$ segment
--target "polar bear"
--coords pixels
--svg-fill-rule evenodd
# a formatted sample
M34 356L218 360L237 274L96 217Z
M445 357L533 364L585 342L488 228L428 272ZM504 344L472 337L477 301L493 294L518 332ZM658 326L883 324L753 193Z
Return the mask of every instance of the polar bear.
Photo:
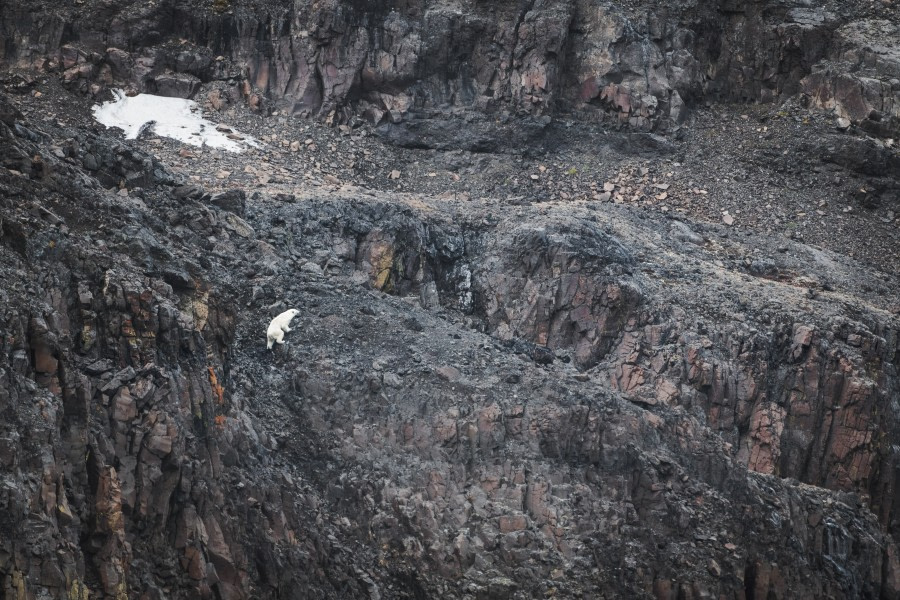
M284 333L292 331L289 325L292 318L300 312L296 309L289 309L273 318L267 329L267 349L271 350L274 343L283 344Z

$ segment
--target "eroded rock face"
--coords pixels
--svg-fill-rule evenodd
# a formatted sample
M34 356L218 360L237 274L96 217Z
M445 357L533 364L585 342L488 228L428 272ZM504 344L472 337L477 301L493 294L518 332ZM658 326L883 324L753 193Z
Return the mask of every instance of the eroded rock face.
M576 224L573 231L527 226L495 241L492 247L497 256L481 262L475 277L481 308L488 327L501 339L521 338L552 349L573 349L575 365L584 368L592 367L609 352L629 321L639 316L643 299L640 288L630 276L634 268L634 260L629 251L615 238L589 223Z
M835 30L835 43L822 63L801 81L802 90L814 105L833 112L871 135L879 137L896 137L900 131L900 42L900 27L893 21L869 19L843 25Z
M512 209L460 213L452 200L392 197L350 190L287 200L255 195L214 196L193 185L173 186L164 167L148 168L141 201L92 186L84 152L105 140L34 125L7 107L3 124L4 164L20 166L23 157L46 154L46 170L3 172L1 410L2 587L12 597L250 598L255 597L517 597L619 594L664 598L716 595L738 597L898 596L898 556L891 532L894 457L876 442L894 433L890 399L896 386L896 320L862 304L854 317L827 297L809 300L785 282L720 268L707 254L718 231L658 228L620 210L599 215L582 206L554 209L532 223ZM266 352L262 326L287 300L302 309L285 347ZM33 129L73 141L62 159L26 134ZM819 255L799 244L772 269L787 273ZM860 281L854 264L831 258L834 285ZM155 163L135 150L112 155L110 169ZM804 301L817 308L800 319ZM748 300L727 289L739 283Z
M233 479L246 463L262 467L277 444L268 434L256 432L248 414L231 412L230 353L236 329L235 313L208 278L186 272L181 261L191 255L169 245L164 223L141 203L121 204L121 197L80 185L70 164L50 157L54 167L44 176L5 170L2 176L4 227L0 242L4 268L0 322L0 408L4 415L0 444L3 513L0 564L3 595L17 598L164 597L245 598L258 596L257 586L264 586L263 596L300 594L333 567L303 562L335 554L331 541L302 533L316 528L295 515L310 508L297 489L288 494L271 482L236 495L246 484ZM40 151L26 137L18 139L3 122L4 161ZM28 193L36 212L41 199L66 198L53 209L31 214L29 207L10 199ZM220 218L190 220L189 231L211 231L227 226L226 212ZM357 584L339 574L334 587L356 596ZM187 204L190 217L217 215L199 204ZM221 511L237 498L246 514L227 516ZM74 147L73 158L104 140L89 139ZM117 153L117 166L128 165L135 153ZM248 531L251 540L263 531L269 542L243 544ZM124 220L128 236L116 234ZM141 153L140 164L151 164L150 157ZM281 473L278 480L291 481L290 473ZM291 549L286 554L276 548L282 543ZM133 245L143 239L154 246Z
M618 350L621 363L610 367L613 385L651 404L659 402L701 406L708 416L709 423L737 448L737 458L752 470L791 477L835 489L854 490L871 496L873 509L883 515L893 511L896 480L876 464L893 460L893 451L875 440L890 438L897 424L895 418L878 418L879 407L896 395L896 375L887 375L878 365L897 361L896 328L866 331L837 318L825 332L801 323L779 325L768 336L744 327L729 328L713 335L678 331L677 325L648 326L631 334Z
M720 227L649 221L610 204L557 206L528 213L490 199L392 196L350 187L292 193L248 193L236 188L215 194L179 176L134 144L50 120L30 121L0 96L0 596L15 598L497 598L570 597L741 598L900 597L897 474L899 323L882 284L853 261L793 242L776 250L767 238L736 239ZM656 152L672 145L659 135L682 124L689 103L704 99L773 100L792 94L847 121L817 149L825 160L866 175L887 198L898 156L883 139L897 133L896 28L881 5L865 10L733 2L626 6L581 1L436 5L418 2L224 3L86 3L76 9L24 2L0 9L0 60L58 78L69 91L95 95L111 86L198 99L219 112L243 103L255 111L377 125L380 137L402 147L498 152L544 151L562 131L551 117L562 114L634 130L629 151ZM263 324L290 305L302 309L285 346L266 352ZM827 287L811 275L828 272Z
M622 242L590 221L550 220L546 223L492 231L451 234L452 250L431 238L431 228L418 226L416 235L377 228L363 237L356 266L369 274L372 286L394 294L423 296L432 284L440 302L478 317L484 330L503 340L520 340L546 348L548 357L561 350L582 370L600 364L612 387L645 406L681 406L704 411L709 425L729 441L736 459L753 471L797 479L816 485L863 494L875 512L893 529L897 483L890 466L897 459L890 445L880 442L897 434L898 420L883 413L897 393L898 334L895 322L873 314L861 320L824 310L804 315L773 314L764 301L740 298L734 306L735 321L714 327L693 315L729 305L729 300L716 299L718 274L706 273L712 280L693 284L710 287L700 309L688 292L667 302L646 298L646 280L635 272L635 259ZM771 282L772 302L795 303L796 288ZM772 272L791 270L792 264L771 265ZM671 240L683 251L692 238ZM748 270L764 281L764 271L751 266ZM661 252L661 248L643 249L644 253ZM439 272L458 275L441 278Z
M193 98L202 82L222 81L231 101L246 101L251 107L344 122L359 114L376 124L394 125L425 111L452 108L478 113L537 116L575 110L582 118L599 119L640 131L665 131L679 126L690 103L704 97L770 101L803 91L813 103L885 137L896 132L896 62L892 48L896 25L860 14L859 20L825 7L732 3L646 3L638 8L584 1L472 4L462 7L381 1L363 5L332 0L309 5L251 2L200 8L173 2L97 4L90 2L72 14L68 9L24 6L4 12L2 26L5 64L40 66L61 71L68 85L93 93L114 85L165 95ZM220 95L208 101L221 107Z

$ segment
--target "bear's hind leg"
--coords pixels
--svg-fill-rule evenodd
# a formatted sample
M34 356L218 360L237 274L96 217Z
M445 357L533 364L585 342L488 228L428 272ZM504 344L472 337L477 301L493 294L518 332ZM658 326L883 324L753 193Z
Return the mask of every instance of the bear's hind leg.
M274 343L284 344L283 338L285 334L280 330L273 333L268 336L268 343L267 348L272 349Z

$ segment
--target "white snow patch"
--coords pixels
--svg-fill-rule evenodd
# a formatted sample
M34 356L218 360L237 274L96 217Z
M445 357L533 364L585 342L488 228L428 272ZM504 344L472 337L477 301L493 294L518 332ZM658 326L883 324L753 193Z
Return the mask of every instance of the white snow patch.
M216 130L216 124L203 118L199 106L191 100L144 94L129 97L121 90L111 90L116 100L93 106L92 110L96 120L107 127L118 127L124 131L127 139L136 139L144 126L149 126L156 135L172 138L194 146L208 146L241 153L245 145L258 147L257 141L246 135L242 141L230 139L225 133Z

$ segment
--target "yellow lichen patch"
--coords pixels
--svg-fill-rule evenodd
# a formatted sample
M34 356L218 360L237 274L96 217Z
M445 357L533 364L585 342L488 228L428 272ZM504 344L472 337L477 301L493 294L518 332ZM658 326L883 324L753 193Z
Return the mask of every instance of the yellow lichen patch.
M18 570L14 568L11 575L11 586L15 593L15 600L26 600L27 596L27 592L25 583L25 579L22 573Z
M123 320L121 327L121 331L124 336L131 338L137 337L136 332L130 319Z
M374 287L380 290L385 290L389 281L390 274L394 256L394 248L389 242L375 242L372 246L370 253L371 259L372 271L370 275L372 279Z
M72 581L72 582L69 588L69 600L89 600L89 592L87 586L77 578Z
M81 338L83 350L87 351L92 348L96 339L96 334L92 326L88 324L82 326Z
M194 320L195 327L198 331L202 331L205 327L207 323L209 315L209 309L208 305L209 293L205 292L199 296L192 299L191 304Z
M61 516L68 521L73 520L73 516L69 507L66 502L64 502L57 505L57 509Z

